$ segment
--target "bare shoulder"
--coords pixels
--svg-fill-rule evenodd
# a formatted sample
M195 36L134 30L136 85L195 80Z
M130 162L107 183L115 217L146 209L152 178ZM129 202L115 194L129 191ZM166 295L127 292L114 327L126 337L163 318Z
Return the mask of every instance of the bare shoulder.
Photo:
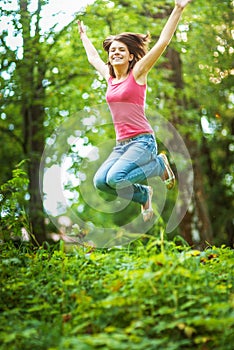
M149 72L144 71L142 68L140 60L140 61L137 62L133 68L132 73L135 80L139 85L145 85L147 82L147 73Z
M92 60L92 62L90 62L94 67L101 75L104 78L108 81L110 77L109 69L105 62L103 61L102 61L100 57L96 57L98 58Z

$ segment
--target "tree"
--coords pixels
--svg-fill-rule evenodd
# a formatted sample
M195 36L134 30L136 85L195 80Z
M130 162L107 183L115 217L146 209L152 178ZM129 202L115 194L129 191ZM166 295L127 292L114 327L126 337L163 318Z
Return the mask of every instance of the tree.
M66 35L70 36L72 27L70 23L60 30L56 30L56 25L52 27L46 33L41 26L42 9L47 5L48 0L40 0L32 2L31 0L20 0L16 3L10 1L6 3L2 1L1 13L2 25L6 24L6 28L11 30L3 29L0 37L2 62L0 67L1 93L2 99L1 104L2 112L0 122L0 128L2 145L0 152L2 162L1 183L7 182L11 177L11 172L21 160L26 159L28 167L27 171L29 180L27 200L21 201L26 207L27 214L30 221L31 232L40 244L47 240L43 204L39 186L40 164L46 139L61 121L65 114L69 115L73 108L78 110L84 106L85 99L80 98L81 104L77 106L77 95L72 82L78 78L79 67L74 62L74 70L71 64L75 59L72 46L68 47ZM84 81L88 82L88 74L84 72ZM13 32L13 40L9 39L9 32ZM82 80L79 74L79 82L83 85ZM10 43L17 40L17 45ZM72 103L72 95L76 102ZM6 206L2 205L1 212ZM3 211L0 215L7 215ZM73 59L71 55L70 50L72 50Z
M230 10L232 6L229 1L223 1L221 9L217 11L214 3L207 4L197 1L183 14L183 19L176 34L176 40L174 39L161 61L160 70L156 66L152 71L149 78L149 86L154 86L154 92L148 95L149 105L154 106L175 125L183 137L191 154L193 161L195 179L193 200L187 213L179 228L179 233L183 235L190 244L206 245L206 241L211 243L219 237L219 242L227 240L227 235L233 230L229 214L232 209L227 209L226 203L233 202L233 190L230 184L231 177L228 166L224 172L219 172L219 162L212 158L216 153L215 149L219 149L223 153L221 145L212 145L212 141L216 139L220 123L220 112L216 112L222 107L222 122L230 132L225 131L227 135L233 135L232 128L229 124L232 93L230 83L231 74L230 55L233 50L230 43L231 35L231 21ZM145 32L153 27L153 39L157 39L160 31L171 10L172 1L160 1L154 6L151 2L129 1L108 2L103 7L97 0L94 5L89 7L84 15L85 22L90 28L90 34L95 43L99 33L91 31L93 21L103 28L104 35L125 31L127 22L129 31ZM231 160L231 137L225 136L226 143L225 149L229 149L226 155ZM216 210L221 211L223 219L213 218L212 213ZM209 136L204 127L204 118L210 125ZM219 193L220 205L214 198L213 193ZM214 183L214 177L220 180ZM206 113L210 108L209 117ZM229 183L223 179L229 179Z
M197 137L194 135L199 153L196 161L202 170L203 178L203 186L214 237L214 241L220 243L227 242L231 247L233 244L233 224L232 220L233 196L233 188L231 181L233 171L232 167L233 149L232 145L233 131L233 117L231 112L233 107L233 93L231 57L233 51L231 30L232 26L232 12L233 4L229 1L221 1L218 11L213 2L208 5L202 2L198 2L199 9L198 13L193 12L196 16L196 21L190 23L190 42L195 45L196 55L184 55L186 59L184 77L187 84L186 93L186 98L190 100L197 110L197 120L199 117L199 126ZM194 94L192 97L189 88L192 84L194 88ZM199 197L199 186L196 193Z
M155 115L150 118L156 118L158 112L173 124L182 136L192 156L195 176L194 196L186 216L174 234L182 234L190 244L204 245L206 240L215 242L232 244L233 236L232 208L233 204L232 170L233 144L233 117L231 111L233 105L230 56L233 50L231 43L231 4L229 0L222 1L222 6L218 8L213 0L207 5L199 0L195 0L183 14L183 18L173 41L158 65L152 69L149 79L148 104ZM10 10L3 6L1 10L1 18L8 17L14 28L19 47L12 48L7 41L7 31L3 31L1 37L1 52L2 56L1 75L2 112L0 122L2 145L0 152L2 163L1 181L5 182L10 176L9 159L13 166L23 159L28 159L29 189L30 197L29 214L34 233L40 243L46 239L43 212L38 183L38 171L44 145L50 142L50 135L57 126L77 114L77 119L85 117L79 111L91 109L96 105L101 105L105 100L106 84L88 63L77 33L75 20L60 31L53 27L46 33L42 33L40 26L41 11L48 1L38 1L34 13L30 9L31 0L18 1L18 8ZM102 1L98 0L79 14L89 28L89 35L105 60L100 38L123 31L151 32L152 39L156 40L173 6L173 1L157 1L156 5L149 1ZM103 126L98 134L90 132L84 138L85 146L91 146L105 135L108 137L113 130L104 130ZM86 202L72 204L76 211L79 204L83 205L83 216L85 221L90 219L104 222L108 219L104 212L94 219ZM168 197L163 216L166 222L170 214L176 195L172 193ZM70 149L70 155L75 159L70 171L76 176L79 171L79 161L83 161ZM124 216L108 216L109 225L120 224ZM135 209L131 207L127 215L133 215ZM61 147L57 154L66 153ZM64 146L68 141L64 136ZM73 188L74 193L80 188Z
M29 200L28 213L30 220L32 232L40 244L46 240L45 219L43 211L43 205L39 187L39 170L41 158L45 143L46 131L45 127L46 115L46 88L48 83L47 76L52 65L53 58L49 54L53 47L54 43L61 33L57 33L53 27L48 34L42 34L40 23L42 10L48 1L42 0L34 2L35 7L34 11L30 10L31 0L19 0L16 8L12 10L13 6L12 1L2 5L1 14L2 18L8 18L9 23L14 31L14 35L18 41L18 45L14 47L8 43L9 41L8 31L4 29L1 36L2 54L1 76L2 88L2 110L0 130L3 135L3 147L1 150L1 159L8 159L3 165L4 171L1 179L4 183L9 176L7 169L9 166L9 159L13 163L13 166L23 159L28 159L28 168L29 186L28 191L30 199ZM10 139L14 140L14 150L10 143Z

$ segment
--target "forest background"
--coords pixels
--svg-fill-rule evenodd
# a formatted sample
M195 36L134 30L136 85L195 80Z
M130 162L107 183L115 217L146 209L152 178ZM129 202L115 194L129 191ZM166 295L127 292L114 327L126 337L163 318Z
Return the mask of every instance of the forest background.
M106 36L124 31L150 32L154 43L173 7L173 0L113 0L97 0L79 11L70 22L56 21L59 17L54 13L54 24L47 23L44 29L47 0L0 0L1 42L0 82L1 87L0 138L1 169L0 174L0 341L2 350L96 350L153 350L157 349L178 350L233 350L234 337L233 250L233 179L234 125L233 104L234 100L232 56L233 52L233 0L193 0L186 9L174 38L158 64L151 70L148 81L147 114L156 131L160 151L167 151L178 179L176 189L167 193L162 182L152 179L156 219L140 239L114 246L95 249L88 244L70 244L61 240L57 243L48 244L52 237L84 240L90 231L96 234L112 227L121 243L124 227L136 219L140 222L139 207L99 196L92 184L93 173L115 142L113 128L105 101L106 84L88 63L77 30L77 18L83 19L89 35L103 58L102 41ZM16 241L21 236L32 238L30 242ZM170 222L174 230L166 230ZM104 238L108 239L110 228Z
M81 148L73 147L66 134L60 140L45 160L47 169L67 156L71 161L66 171L76 182L69 181L64 185L70 207L82 217L82 222L95 226L120 227L127 220L133 218L137 210L133 203L117 215L107 213L103 210L94 211L79 192L80 184L90 175L83 165L87 159L89 169L94 166L83 149L92 150L100 144L115 139L111 125L87 125L87 119L92 118L94 106L100 114L104 110L106 84L88 63L77 30L77 18L84 20L89 36L105 61L106 57L102 50L102 39L111 34L127 31L151 33L152 43L156 40L173 7L173 1L123 0L98 0L78 12L72 21L61 29L54 25L44 33L41 28L42 10L48 1L35 1L33 8L30 0L20 0L13 9L9 7L10 1L1 1L1 19L9 22L17 44L14 48L8 42L8 28L1 31L1 63L0 70L1 92L1 106L0 123L1 145L0 151L1 163L0 181L1 185L0 203L1 207L0 235L3 240L22 234L22 228L34 236L39 244L49 239L47 234L55 230L64 232L74 224L67 208L57 211L53 227L45 212L39 186L40 169L43 151L55 142L51 136L57 128L64 124L76 129L73 136L79 136ZM148 81L148 105L150 122L157 126L157 115L161 116L173 126L182 138L191 156L194 179L191 201L182 220L174 230L168 234L169 238L180 235L192 246L204 247L207 243L219 245L224 244L232 246L234 237L233 205L234 201L233 175L234 127L233 102L234 102L232 57L233 51L233 0L205 1L195 0L186 8L176 34L161 60L151 71ZM177 200L178 189L168 195L161 216L160 225L165 225ZM167 141L168 148L178 153L177 145L171 135ZM184 176L184 190L190 186L192 180ZM157 220L149 232L157 234L159 224ZM88 196L92 198L95 192L92 187L87 185ZM71 219L67 227L60 217ZM162 150L165 146L159 139L159 146ZM78 228L84 234L86 226Z

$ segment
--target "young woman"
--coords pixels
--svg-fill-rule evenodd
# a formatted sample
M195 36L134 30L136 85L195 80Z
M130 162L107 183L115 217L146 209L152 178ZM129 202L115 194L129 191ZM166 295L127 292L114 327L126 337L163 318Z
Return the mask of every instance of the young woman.
M114 194L141 204L141 209L144 222L153 218L152 199L153 191L151 187L141 183L149 177L160 176L169 190L175 186L175 178L165 154L157 154L157 145L154 136L154 132L147 119L144 110L146 95L147 74L162 54L170 42L179 22L183 9L192 0L175 0L175 6L167 22L162 31L159 39L148 52L149 35L137 34L128 32L106 38L103 43L103 47L108 54L108 64L103 61L87 36L85 28L82 22L78 21L78 29L90 64L106 79L108 84L106 98L111 112L116 133L116 145L110 155L95 174L94 181L95 187L102 191Z

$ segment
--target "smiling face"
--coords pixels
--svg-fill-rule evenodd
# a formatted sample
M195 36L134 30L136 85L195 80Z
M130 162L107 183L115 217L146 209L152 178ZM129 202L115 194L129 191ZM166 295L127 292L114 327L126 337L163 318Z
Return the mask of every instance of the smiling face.
M103 42L103 46L104 50L108 53L108 62L107 62L109 69L110 76L116 77L116 70L118 69L127 68L128 73L135 65L148 51L148 44L150 40L149 34L142 34L127 32L122 33L108 36ZM125 65L124 67L122 66L123 62ZM113 54L117 53L115 56ZM117 59L118 54L119 56Z
M127 46L123 43L119 41L113 41L109 49L109 61L112 66L122 65L126 65L128 67L130 60L131 62L133 58L133 54L130 54L130 53Z

